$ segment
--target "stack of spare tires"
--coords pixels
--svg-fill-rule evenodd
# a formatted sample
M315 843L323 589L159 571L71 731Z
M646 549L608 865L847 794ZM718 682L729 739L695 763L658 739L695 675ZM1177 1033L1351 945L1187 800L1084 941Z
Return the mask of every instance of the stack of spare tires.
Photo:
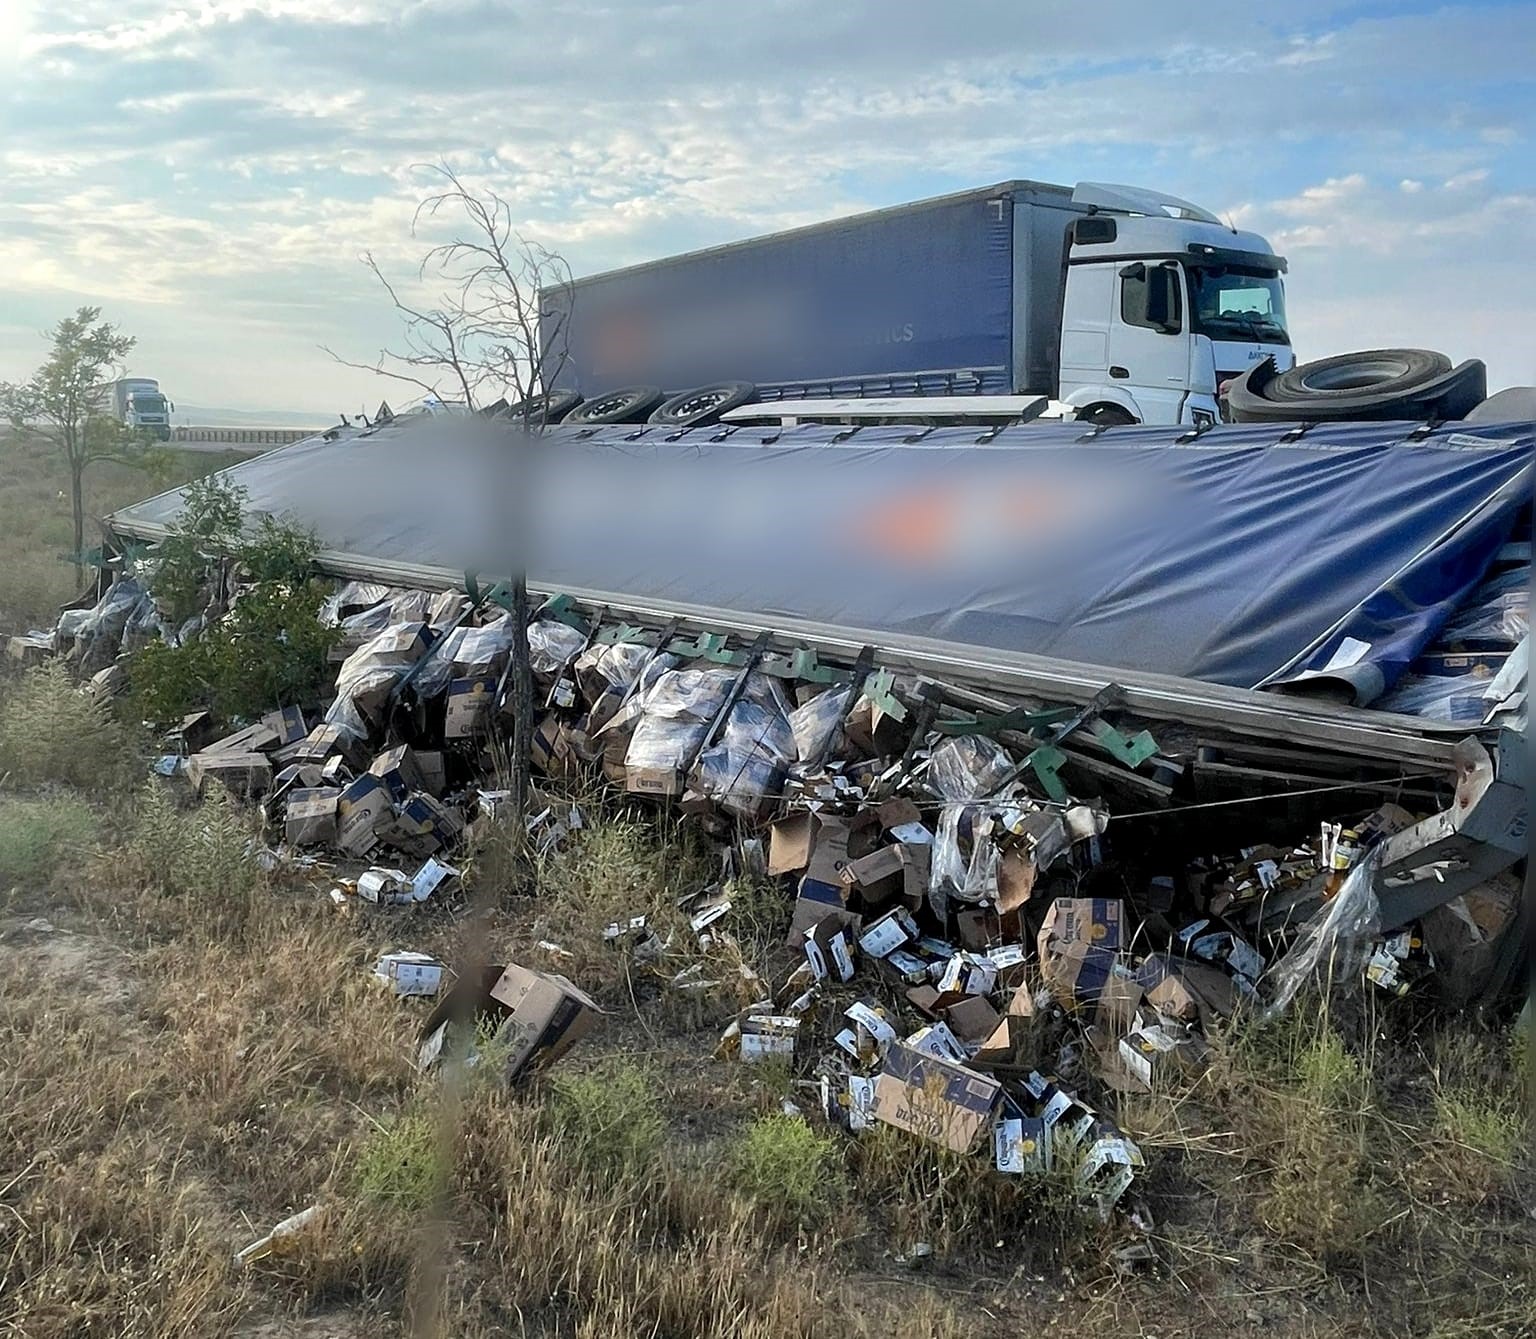
M701 386L668 398L655 386L630 386L604 392L586 399L575 391L555 391L507 406L504 414L515 421L527 419L538 426L560 423L586 425L642 423L681 428L714 424L726 411L752 402L757 396L753 383L732 381Z
M1228 412L1235 422L1298 422L1462 419L1486 398L1486 366L1479 360L1467 360L1454 367L1444 354L1418 349L1385 349L1342 354L1302 364L1282 373L1277 371L1273 358L1266 358L1230 385L1227 396Z

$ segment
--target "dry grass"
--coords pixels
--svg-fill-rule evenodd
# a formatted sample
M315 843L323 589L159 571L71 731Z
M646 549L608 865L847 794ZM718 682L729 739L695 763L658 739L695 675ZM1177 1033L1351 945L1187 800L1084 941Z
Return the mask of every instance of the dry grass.
M59 468L59 458L34 436L18 437L8 429L0 428L0 572L0 632L52 626L61 605L75 597L77 588L72 565L60 557L69 553L73 542L67 473ZM100 541L90 520L117 508L224 467L243 458L239 453L215 454L177 452L165 451L167 471L156 474L108 462L91 467L86 476L87 548Z
M24 884L34 888L45 887L59 866L87 861L91 857L100 824L96 812L80 798L64 793L33 797L17 797L0 794L0 890Z
M15 786L33 786L56 783L98 793L122 786L133 772L132 734L114 717L109 705L73 683L62 667L51 663L11 677L0 685L0 781Z

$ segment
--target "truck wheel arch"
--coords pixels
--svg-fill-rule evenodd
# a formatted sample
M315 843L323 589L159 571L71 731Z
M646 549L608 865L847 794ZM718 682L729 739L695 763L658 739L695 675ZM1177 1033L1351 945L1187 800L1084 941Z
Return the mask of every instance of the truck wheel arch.
M1116 385L1080 385L1069 394L1061 397L1061 401L1073 409L1078 420L1085 420L1091 415L1103 409L1114 409L1129 415L1133 422L1140 423L1145 420L1137 401L1127 392Z

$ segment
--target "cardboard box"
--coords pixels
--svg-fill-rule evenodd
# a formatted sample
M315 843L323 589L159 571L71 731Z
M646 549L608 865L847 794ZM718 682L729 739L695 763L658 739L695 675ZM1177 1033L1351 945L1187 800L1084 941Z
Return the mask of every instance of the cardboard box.
M677 767L642 767L625 765L623 782L628 793L667 797L680 796L685 788L685 779L682 770Z
M989 1035L982 1040L973 1057L976 1063L984 1065L1013 1066L1020 1062L1023 1046L1036 1014L1032 986L1026 982L1014 989L1006 1008Z
M944 1021L966 1049L968 1054L973 1053L991 1037L1002 1022L1002 1018L988 1000L977 994L942 1009Z
M958 997L987 995L996 983L996 969L990 959L964 951L954 953L947 961L936 983L942 1006L958 1002Z
M334 788L293 789L288 795L285 813L285 841L294 846L314 844L330 845L336 843L338 804L341 792Z
M277 748L281 741L277 731L263 722L258 722L208 744L201 752L208 753L268 753Z
M899 1041L889 1047L875 1085L873 1113L877 1119L960 1153L968 1152L990 1121L1002 1088L995 1080L957 1063L928 1055Z
M1111 899L1058 899L1049 907L1036 940L1045 979L1059 997L1067 1001L1098 999L1114 967L1121 944L1122 902Z
M502 964L491 964L482 969L478 977L468 976L458 978L440 998L419 1031L418 1068L424 1071L433 1067L441 1060L449 1026L459 1024L471 1027L483 1019L496 1025L508 1015L508 1008L490 996L491 989L506 969Z
M1027 1116L1006 1116L999 1119L994 1126L994 1165L999 1172L1016 1175L1043 1175L1049 1166L1049 1127L1042 1118Z
M462 817L441 801L423 791L415 791L396 812L393 824L386 832L381 831L381 838L394 847L420 857L425 857L456 842L462 833L464 825Z
M399 951L382 954L374 966L373 975L390 988L399 997L435 996L439 992L445 968L429 955L417 952Z
M413 900L410 889L411 881L404 871L396 868L372 867L359 875L356 884L357 895L363 900L381 906L408 904Z
M414 752L414 759L421 779L420 788L437 797L441 797L446 788L446 770L443 751L438 750L422 750Z
M839 924L857 926L860 920L855 914L848 912L842 901L839 885L820 882L807 877L801 880L786 942L797 947L803 943L807 931L828 917L835 917Z
M897 1033L886 1011L876 1006L863 1002L858 1002L846 1009L843 1015L855 1025L859 1042L858 1055L861 1060L869 1060L883 1053L887 1047L897 1041Z
M903 982L910 986L919 986L929 982L929 963L925 958L904 948L897 948L886 955L882 960L886 966L895 972Z
M213 723L211 713L206 710L199 710L186 715L172 733L179 737L188 752L196 752L206 747L213 737Z
M187 759L187 775L194 791L201 794L207 780L219 781L232 795L247 799L259 796L269 789L272 778L271 762L264 753L213 750L205 750Z
M510 1042L506 1072L509 1079L523 1072L549 1065L590 1031L604 1011L587 995L563 976L539 972L516 964L509 964L489 991L491 998L509 1011L497 1032L498 1039Z
M1163 1014L1184 1021L1198 1020L1206 1026L1232 1014L1237 1007L1240 997L1232 978L1218 968L1189 960L1175 960L1162 953L1148 956L1137 970L1137 981L1144 989L1146 1002Z
M416 902L424 901L450 880L462 876L459 869L433 858L428 858L413 877L411 881L411 899Z
M452 680L446 692L445 705L444 740L471 738L488 720L497 684L496 676L476 675Z
M845 895L856 894L866 906L876 906L896 899L913 910L922 905L927 890L930 855L926 847L908 847L900 843L878 847L866 855L849 859L838 872Z
M1119 1059L1125 1070L1148 1090L1161 1089L1171 1076L1196 1071L1204 1061L1204 1051L1184 1032L1160 1023L1148 1022L1134 1029L1119 1041Z
M409 745L402 744L377 755L368 769L369 773L380 778L393 804L403 804L412 791L425 789L424 781L413 752Z
M278 709L263 716L260 723L270 729L276 734L279 747L294 744L304 739L309 731L301 709L295 705Z
M938 1021L919 1029L906 1039L905 1045L918 1052L938 1059L966 1063L969 1053L945 1021Z
M773 876L804 870L807 878L841 888L841 869L850 861L869 850L869 835L867 827L855 824L850 820L818 811L803 811L773 824L770 833L768 873Z
M991 907L974 907L959 911L956 915L957 934L962 948L992 955L992 948L1009 946L1005 941L1018 941L1024 931L1017 912L1001 916Z
M121 664L114 663L96 672L87 682L92 695L101 700L109 700L120 696L128 690L127 669Z
M739 1055L743 1063L756 1063L775 1058L788 1060L794 1057L801 1021L799 1017L784 1015L756 1014L742 1018L739 1023Z
M918 937L918 927L910 912L904 907L897 907L886 913L867 927L859 936L859 946L862 952L871 958L882 959L906 943Z
M1042 958L1046 943L1051 940L1082 943L1105 949L1117 950L1122 947L1123 903L1117 899L1086 899L1058 898L1049 906L1038 937Z
M1029 977L1028 963L1029 951L1023 944L994 944L986 950L986 955L997 970L997 986L1010 990L1022 985Z
M829 917L824 918L805 933L806 957L817 980L833 979L844 982L851 980L854 974L855 927Z
M378 844L380 830L392 819L392 808L384 784L378 777L366 773L357 778L342 791L338 799L336 844L340 849L357 856L364 856Z
M1144 996L1144 989L1136 976L1117 966L1103 986L1097 1004L1096 1018L1112 1035L1119 1036L1133 1028L1137 1022L1137 1011Z
M349 766L355 768L364 760L358 746L351 737L332 724L321 723L315 726L297 746L293 757L294 761L324 765L335 754L339 754Z

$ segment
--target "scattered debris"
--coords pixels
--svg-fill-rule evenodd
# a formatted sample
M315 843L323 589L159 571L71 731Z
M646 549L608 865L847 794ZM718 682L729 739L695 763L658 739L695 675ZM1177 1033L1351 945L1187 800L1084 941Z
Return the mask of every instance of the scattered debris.
M1346 974L1397 995L1435 982L1448 961L1503 983L1522 894L1507 872L1525 853L1518 743L1460 746L1454 775L1415 775L1404 758L1375 761L1284 738L1259 743L1204 716L1140 718L1114 683L1076 701L998 700L969 687L877 668L869 650L847 668L718 633L633 628L554 596L528 628L535 682L534 766L541 775L524 820L530 845L542 858L579 845L589 821L575 794L603 782L700 828L722 851L721 877L681 901L675 930L637 914L610 924L601 936L637 975L719 1011L721 1057L815 1076L825 1117L856 1137L880 1123L958 1153L989 1157L1002 1177L1061 1175L1106 1214L1144 1171L1142 1151L1093 1103L1105 1094L1175 1087L1201 1071L1235 1014L1274 1015L1320 973ZM495 590L431 594L352 582L335 592L324 615L341 632L335 699L284 707L217 738L206 712L189 715L168 733L155 774L199 792L213 782L263 808L275 861L333 865L329 898L353 914L400 914L429 900L451 909L460 851L511 820L511 791L501 788L513 625ZM495 1063L508 1082L557 1059L600 1020L599 1005L567 978L511 962L459 977L422 952L382 954L372 973L396 995L436 997L420 1033L419 1067ZM148 618L144 587L124 575L91 610L70 610L55 631L11 638L10 655L23 660L64 652L96 672L88 691L110 697L123 689L114 655L131 617ZM1524 605L1500 585L1457 627L1462 643L1421 656L1414 672L1500 683L1499 705L1510 707L1509 645L1480 652L1472 637L1524 638ZM742 947L745 892L777 885L787 927L781 965ZM239 1257L249 1260L312 1220L297 1214ZM1142 1242L1113 1258L1128 1273L1154 1259ZM576 960L572 945L544 939L536 947L556 964Z

